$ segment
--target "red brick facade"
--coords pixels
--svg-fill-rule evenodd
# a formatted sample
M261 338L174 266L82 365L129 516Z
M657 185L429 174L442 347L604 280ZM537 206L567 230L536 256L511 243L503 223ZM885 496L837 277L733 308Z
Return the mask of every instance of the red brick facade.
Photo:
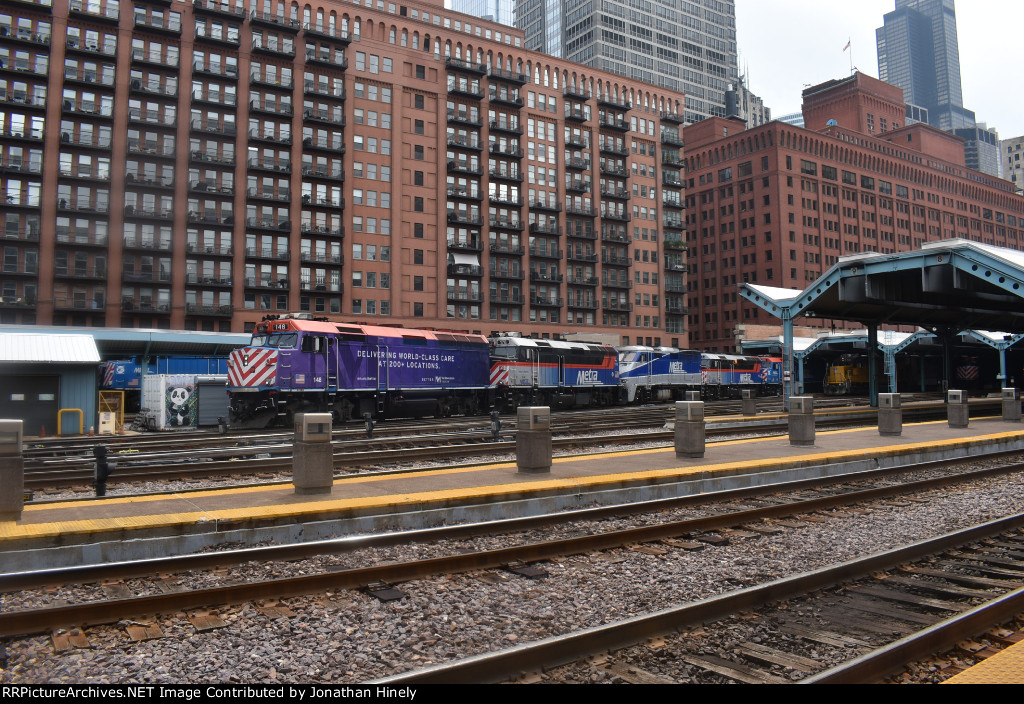
M241 331L267 313L304 310L341 320L490 332L504 329L548 337L573 332L612 333L624 341L686 344L682 257L681 95L523 50L521 31L443 9L441 2L182 2L63 3L0 1L0 126L1 184L7 199L0 305L2 322ZM666 294L665 266L675 274Z
M738 326L777 322L739 297L736 284L746 282L793 289L804 289L843 256L864 252L893 252L919 248L923 243L956 237L1019 250L1024 246L1024 198L1014 194L1012 184L965 168L949 147L957 141L927 126L912 125L872 136L843 125L844 121L860 124L861 108L852 109L835 124L816 131L776 122L745 131L736 122L717 118L685 128L687 191L687 244L689 248L688 307L692 346L707 350L734 350ZM842 100L849 100L849 86L839 81ZM828 328L832 321L800 321ZM852 105L869 105L871 101L852 98Z

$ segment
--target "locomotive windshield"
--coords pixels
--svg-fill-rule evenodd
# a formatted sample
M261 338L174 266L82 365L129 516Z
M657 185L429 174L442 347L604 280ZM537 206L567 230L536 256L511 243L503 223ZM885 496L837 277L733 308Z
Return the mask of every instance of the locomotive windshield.
M254 334L250 343L251 346L261 347L266 345L267 338L266 334Z
M516 360L516 347L503 347L491 346L491 356L495 358L505 359Z
M291 332L293 333L275 333L270 335L265 345L272 348L292 348L296 347L298 337L297 333Z

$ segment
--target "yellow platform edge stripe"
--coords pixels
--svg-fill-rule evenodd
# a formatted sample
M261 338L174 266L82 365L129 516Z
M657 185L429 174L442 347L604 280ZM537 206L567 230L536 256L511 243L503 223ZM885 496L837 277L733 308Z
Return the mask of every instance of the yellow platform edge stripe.
M419 504L442 504L453 499L492 498L496 495L591 489L601 486L670 478L684 479L704 475L764 471L780 467L793 468L854 460L867 456L878 457L908 454L924 449L966 447L994 440L1016 438L1024 434L1022 430L977 436L854 450L814 453L805 455L632 472L624 472L575 478L554 478L516 483L355 498L328 498L322 501L303 501L263 506L248 506L228 509L106 518L22 525L12 521L0 522L0 540L50 537L65 533L85 534L142 528L156 528L210 521L250 520L257 508L261 519L297 517L374 507L399 509ZM600 457L627 457L658 452L667 454L673 450L662 448L606 454ZM170 494L161 496L160 500L195 498L195 494ZM514 463L500 463L487 468L513 468ZM556 458L555 463L571 462L582 458ZM247 489L238 488L219 493L238 493ZM464 471L481 471L477 465ZM339 480L334 484L343 483L352 477ZM131 501L131 497L123 497L120 501ZM289 490L279 485L274 490ZM139 497L154 501L154 497Z
M968 669L944 681L943 684L1024 684L1024 642L1020 642L980 662Z

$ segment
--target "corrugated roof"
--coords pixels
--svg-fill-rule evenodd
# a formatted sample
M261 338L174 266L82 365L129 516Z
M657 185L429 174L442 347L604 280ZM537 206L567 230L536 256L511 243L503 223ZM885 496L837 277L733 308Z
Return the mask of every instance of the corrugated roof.
M56 334L10 333L0 333L0 362L85 363L100 363L100 356L92 335L76 334L60 335Z

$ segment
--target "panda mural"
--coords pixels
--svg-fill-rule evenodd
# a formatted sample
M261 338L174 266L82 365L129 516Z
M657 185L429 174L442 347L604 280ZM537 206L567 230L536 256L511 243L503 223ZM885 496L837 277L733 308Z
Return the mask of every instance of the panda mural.
M166 422L167 427L174 427L195 426L197 421L197 407L194 383L181 386L168 386L166 393L166 401L167 405Z

